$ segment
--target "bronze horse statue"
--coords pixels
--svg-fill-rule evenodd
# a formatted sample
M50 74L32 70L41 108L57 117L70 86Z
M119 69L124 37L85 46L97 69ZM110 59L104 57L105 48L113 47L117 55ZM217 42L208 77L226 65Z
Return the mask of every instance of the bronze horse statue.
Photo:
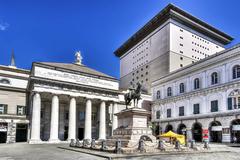
M141 95L142 85L139 83L137 83L137 85L136 89L130 89L130 92L129 92L124 95L125 101L126 109L128 109L128 106L133 99L134 102L134 107L136 107L136 104L137 106L139 100L141 99ZM137 104L136 102L137 100Z

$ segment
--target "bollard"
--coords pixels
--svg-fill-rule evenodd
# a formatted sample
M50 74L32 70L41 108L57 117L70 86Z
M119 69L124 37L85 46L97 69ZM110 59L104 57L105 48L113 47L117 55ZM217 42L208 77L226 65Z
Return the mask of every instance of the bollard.
M76 141L76 145L74 146L78 147L81 147L81 144L78 138Z
M209 145L208 140L204 140L204 147L202 148L206 149L209 149Z
M164 146L163 141L159 140L158 145L158 149L163 150L165 150Z
M95 139L92 139L91 144L91 149L92 149L96 148L95 144L96 145Z
M75 140L73 139L70 140L70 145L68 146L72 147L75 147Z
M144 152L145 148L144 150L144 142L141 138L139 141L138 149L140 152Z
M191 140L190 148L192 148L193 149L195 145L195 140Z
M85 139L83 139L83 143L82 147L85 148L87 148L87 140Z
M121 140L118 139L115 144L115 153L117 154L121 154L122 151L121 146Z
M179 150L180 148L180 142L177 140L175 143L175 149Z
M101 145L101 151L106 151L107 150L106 141L107 140L102 140Z

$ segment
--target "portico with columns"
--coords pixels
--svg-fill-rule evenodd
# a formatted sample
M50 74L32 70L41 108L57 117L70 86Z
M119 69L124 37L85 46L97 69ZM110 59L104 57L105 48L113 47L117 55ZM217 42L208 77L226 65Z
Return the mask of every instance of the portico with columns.
M43 62L33 63L30 80L28 85L30 106L30 117L31 122L30 128L29 143L58 143L64 141L68 141L71 139L93 139L100 140L105 139L112 134L113 129L117 128L117 119L114 114L118 111L119 98L118 81L114 78L89 68L81 64L81 60L77 60L76 63L49 63ZM110 115L109 111L113 112Z

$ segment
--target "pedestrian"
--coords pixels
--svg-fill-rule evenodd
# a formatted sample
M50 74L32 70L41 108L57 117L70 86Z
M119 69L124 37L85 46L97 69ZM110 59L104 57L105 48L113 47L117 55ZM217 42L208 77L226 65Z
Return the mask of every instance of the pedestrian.
M235 135L233 138L233 142L236 143L237 141L237 139Z

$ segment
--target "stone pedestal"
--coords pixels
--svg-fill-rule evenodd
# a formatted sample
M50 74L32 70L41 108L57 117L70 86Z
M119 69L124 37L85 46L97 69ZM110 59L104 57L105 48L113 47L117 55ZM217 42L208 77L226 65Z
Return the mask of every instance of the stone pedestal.
M152 130L147 126L147 121L148 115L149 117L151 113L148 111L144 109L140 108L131 108L123 110L122 111L116 114L115 114L118 118L118 128L113 131L113 135L112 138L115 139L120 139L123 143L124 146L131 146L136 144L142 136L146 136L150 138L153 142L157 140L156 139L152 134Z

